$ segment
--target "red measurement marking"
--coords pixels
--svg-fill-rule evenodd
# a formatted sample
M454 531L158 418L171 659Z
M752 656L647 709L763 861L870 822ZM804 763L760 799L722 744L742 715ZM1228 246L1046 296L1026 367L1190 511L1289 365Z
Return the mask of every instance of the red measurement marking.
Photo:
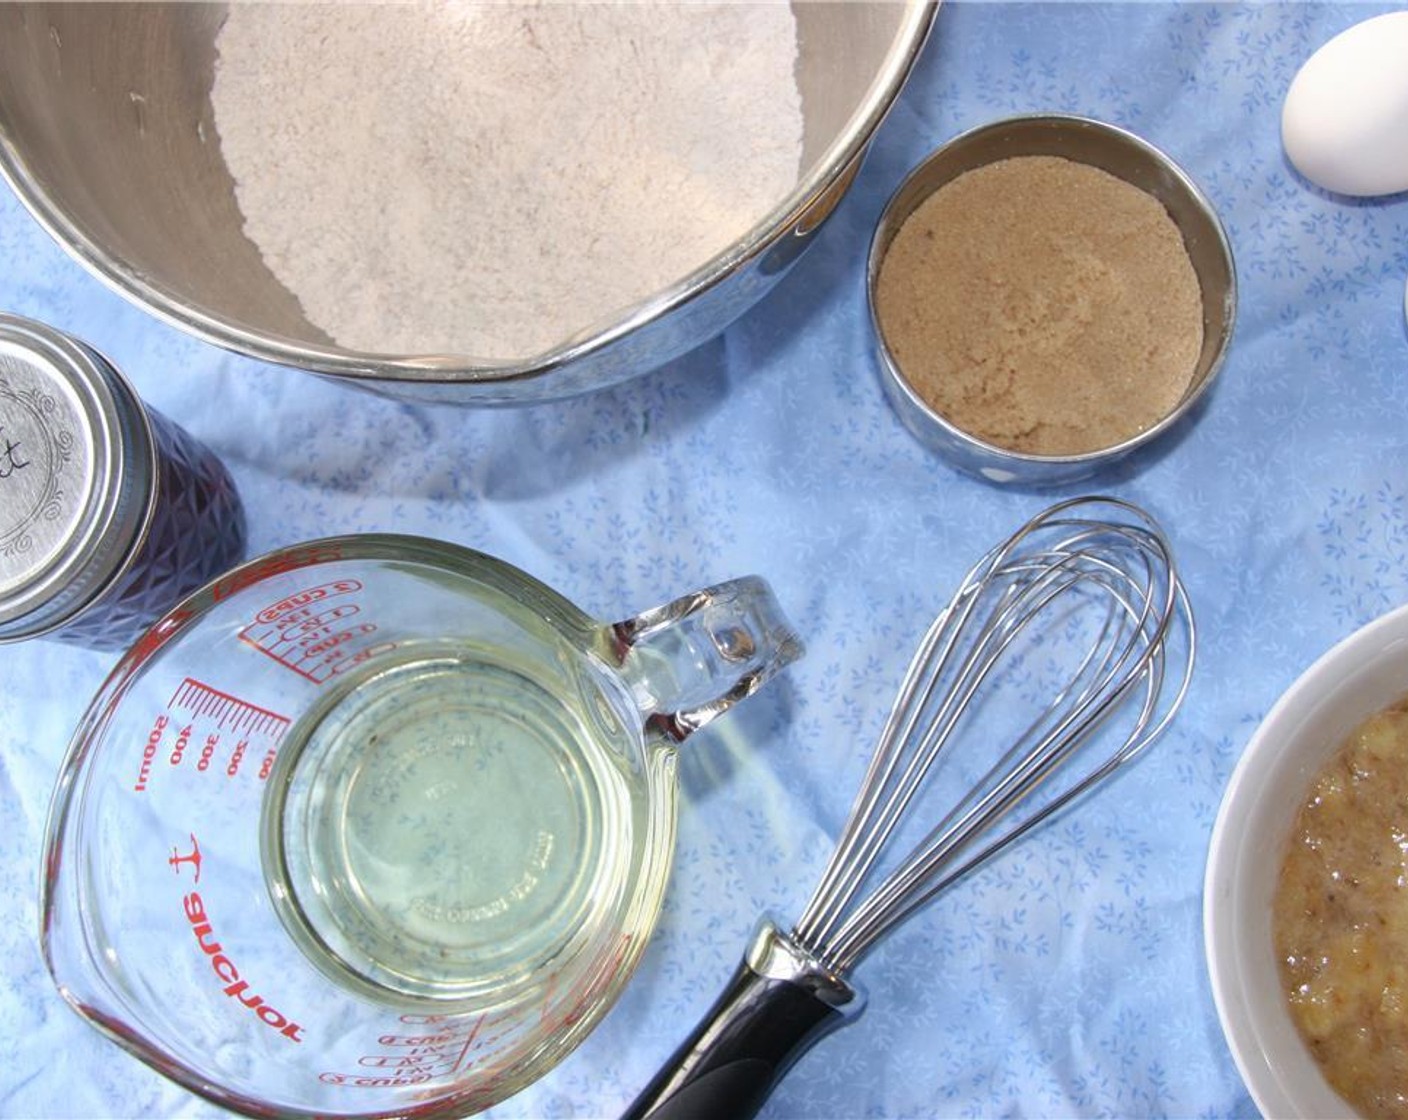
M465 1039L464 1044L459 1053L452 1062L450 1068L452 1072L458 1071L465 1064L475 1039L479 1034L484 1022L483 1018L476 1020L472 1029Z
M277 743L290 725L289 719L273 711L256 706L192 678L185 678L173 695L168 705L171 709L181 709L193 715L211 720L219 729L236 732L249 736L257 736L273 744Z
M180 764L191 739L193 729L191 725L187 724L178 733L176 741L171 751L169 758L170 765L175 766Z
M376 623L354 621L361 610L360 604L343 598L360 592L364 586L355 579L342 579L300 590L261 610L252 623L239 632L239 638L293 672L319 685L391 647L391 643L370 643L377 630Z
M235 777L238 772L240 764L246 752L248 745L248 739L241 739L236 745L226 769L226 773L228 777Z
M319 1078L323 1083L354 1088L373 1088L424 1083L431 1080L453 1076L469 1064L476 1051L483 1050L486 1039L483 1029L491 1017L481 1015L468 1022L456 1022L439 1016L402 1016L404 1023L440 1029L434 1033L380 1035L376 1041L383 1051L366 1055L358 1059L361 1072L324 1071ZM498 1036L486 1036L492 1041Z
M135 792L145 791L150 780L153 762L163 735L170 721L167 715L158 715L155 720L142 751L138 775L133 787Z
M322 1083L343 1087L375 1089L393 1087L419 1085L431 1080L431 1074L417 1070L402 1076L369 1076L361 1074L347 1074L328 1071L320 1074L319 1079Z
M335 542L325 543L286 549L275 555L247 563L216 582L212 588L213 598L218 602L275 575L342 559L342 546Z
M358 1060L360 1065L377 1068L421 1068L424 1064L425 1058L414 1052L409 1055L400 1057L386 1056L365 1056Z
M478 1092L455 1098L462 1111L474 1111L478 1099L487 1104L497 1098L494 1078L505 1071L501 1069L503 1040L514 1038L523 1025L522 1016L506 1013L502 1015L482 1015L467 1023L440 1016L402 1015L401 1021L409 1026L425 1028L424 1033L382 1034L376 1041L381 1050L357 1059L363 1071L354 1073L327 1071L319 1075L322 1083L350 1088L384 1088L389 1086L418 1084L454 1076L477 1063L484 1087ZM624 934L614 945L606 967L576 981L556 1000L549 998L550 1009L541 1013L537 1034L543 1038L576 1025L596 1007L634 947L632 937Z
M165 760L171 767L192 766L200 773L221 769L228 777L235 778L250 747L264 750L257 765L258 778L265 779L270 775L279 743L292 722L276 712L249 703L188 676L177 687L168 704L167 711L157 717L145 742L134 790L140 793L148 788L155 758L164 748ZM226 752L222 758L216 757L225 735Z
M270 624L296 617L307 612L306 608L334 597L354 593L363 589L363 583L354 579L343 579L306 589L289 596L259 612L255 617L255 624Z

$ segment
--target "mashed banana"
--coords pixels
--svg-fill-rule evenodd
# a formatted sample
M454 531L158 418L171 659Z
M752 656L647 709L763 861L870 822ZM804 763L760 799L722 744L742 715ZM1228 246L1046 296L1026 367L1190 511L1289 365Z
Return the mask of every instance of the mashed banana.
M1408 701L1406 697L1359 725L1317 776L1298 815L1277 888L1274 911L1275 947L1293 1018L1333 1088L1366 1117L1408 1118Z

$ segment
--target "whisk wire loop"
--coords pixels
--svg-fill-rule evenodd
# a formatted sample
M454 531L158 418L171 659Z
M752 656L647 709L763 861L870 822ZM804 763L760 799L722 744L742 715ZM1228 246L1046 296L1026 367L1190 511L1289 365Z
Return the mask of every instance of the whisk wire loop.
M888 841L937 753L942 750L958 719L987 670L974 675L970 670L983 663L969 656L963 661L920 743L901 778L894 772L907 757L892 746L914 741L917 725L923 720L958 651L958 644L979 604L978 593L1018 540L1016 536L985 555L970 571L951 601L926 631L887 718L858 797L834 851L828 870L804 920L816 940L824 942L832 923L854 895L876 857ZM1008 617L1000 607L982 626L983 644L992 636L992 618ZM1003 596L1011 596L1021 589L1009 586Z
M1148 748L1166 729L1189 689L1196 644L1191 608L1160 529L1146 513L1118 499L1097 497L1060 502L1035 518L975 564L924 636L905 674L832 857L791 936L763 921L741 965L705 1019L640 1096L622 1120L693 1116L755 1116L771 1087L809 1046L842 1023L853 1021L865 998L846 978L851 967L887 933L962 877L1058 813ZM886 849L907 836L904 818L932 793L929 783L951 763L962 794L893 869ZM1083 775L1072 760L1087 753L1098 759Z
M1106 759L1100 766L986 846L955 864L992 823L1007 813L1063 762L1068 751L1074 750L1095 727L1094 723L1063 738L1054 732L1047 734L1026 760L1023 771L1006 775L1000 788L994 789L975 804L970 797L949 813L916 853L894 872L839 928L827 943L825 959L829 966L845 972L874 940L909 916L965 874L1057 812L1132 757L1132 748L1140 748L1152 739L1146 734L1163 671L1158 665L1136 721L1136 728L1120 751Z
M839 973L848 969L886 932L976 866L1035 828L1135 756L1163 733L1189 686L1195 643L1191 610L1162 535L1147 515L1119 499L1078 499L1052 507L987 554L971 569L948 605L928 628L889 712L855 804L816 892L793 931L794 939ZM868 898L852 908L857 895L866 884L938 759L950 749L985 691L1007 668L1076 624L1093 603L1105 612L1062 682L979 779ZM1024 801L1120 713L1130 721L1112 754L991 840L986 833ZM1168 649L1175 625L1182 629L1181 677L1171 697L1165 695ZM1072 506L1105 504L1119 511L1122 521L1065 516Z

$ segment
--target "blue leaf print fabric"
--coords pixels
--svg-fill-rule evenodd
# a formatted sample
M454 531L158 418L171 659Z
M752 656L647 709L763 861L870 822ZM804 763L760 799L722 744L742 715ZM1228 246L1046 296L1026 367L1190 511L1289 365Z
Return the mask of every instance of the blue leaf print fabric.
M689 741L682 756L679 848L661 922L638 973L602 1026L564 1064L489 1115L559 1120L616 1116L714 999L763 914L794 919L821 871L912 648L964 569L990 545L1055 498L1098 488L1145 505L1171 534L1201 627L1200 665L1180 720L1153 752L1094 799L947 893L864 961L855 979L869 994L865 1014L804 1057L763 1109L768 1120L1029 1116L1235 1117L1256 1115L1221 1035L1203 963L1200 891L1209 835L1226 780L1255 725L1291 681L1334 641L1408 597L1408 411L1408 196L1356 201L1325 194L1297 177L1279 147L1280 101L1299 64L1334 34L1389 7L1367 3L958 3L943 4L921 60L845 200L786 281L734 327L683 360L613 391L532 409L477 412L400 404L220 351L156 321L97 282L49 239L8 190L0 187L0 306L74 332L106 352L152 404L218 451L245 495L253 552L328 534L376 530L425 534L495 553L555 586L599 619L622 618L698 586L754 571L768 578L810 651L783 679ZM961 130L1009 114L1052 110L1088 115L1125 126L1167 151L1210 195L1230 234L1241 284L1237 331L1219 380L1195 416L1146 454L1088 483L1043 494L1001 489L961 474L914 443L880 392L863 284L868 238L891 191L926 152ZM37 889L45 809L68 738L112 659L37 639L0 653L0 960L0 1114L31 1117L212 1117L221 1113L118 1052L66 1008L48 980L38 949Z

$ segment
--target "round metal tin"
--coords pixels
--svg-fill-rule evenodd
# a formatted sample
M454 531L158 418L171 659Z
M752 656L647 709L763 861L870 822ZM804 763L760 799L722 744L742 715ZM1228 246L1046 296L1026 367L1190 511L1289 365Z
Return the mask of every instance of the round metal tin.
M92 349L47 325L0 313L0 642L28 638L61 627L97 598L126 568L143 538L155 504L155 445L144 408L119 373Z
M1073 115L1046 113L1008 117L972 128L938 147L909 173L888 201L872 237L867 264L867 298L884 393L906 428L921 442L959 469L993 483L1035 488L1071 483L1085 478L1154 441L1189 414L1208 391L1222 365L1236 319L1237 281L1230 243L1214 207L1203 192L1169 156L1136 135L1111 124ZM1186 391L1174 410L1143 431L1115 445L1079 454L1042 455L1017 451L988 442L950 422L918 393L888 344L875 308L877 280L887 252L904 221L933 193L968 171L1012 156L1053 155L1101 168L1160 200L1182 235L1202 291L1204 337L1202 349Z

